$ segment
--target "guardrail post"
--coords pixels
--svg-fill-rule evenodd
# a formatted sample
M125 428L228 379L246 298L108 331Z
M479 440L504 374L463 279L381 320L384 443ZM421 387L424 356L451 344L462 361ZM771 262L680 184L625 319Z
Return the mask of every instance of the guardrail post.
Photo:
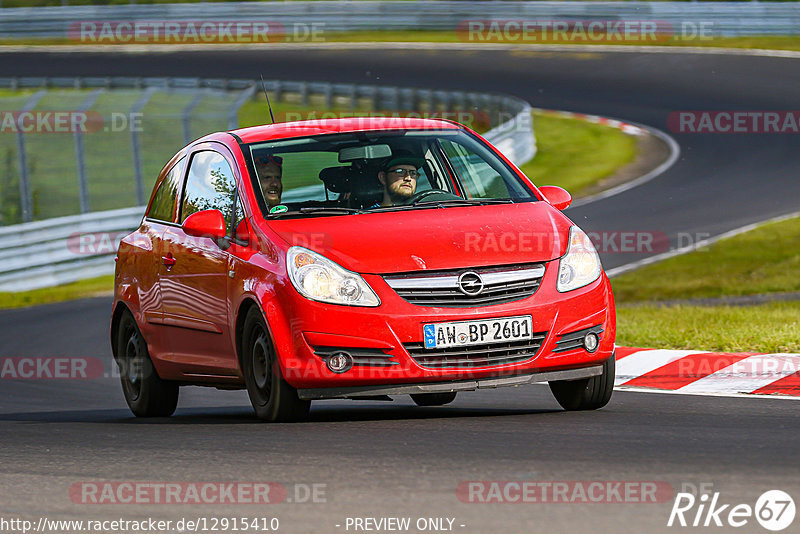
M358 91L356 85L352 85L350 89L350 104L351 112L358 108Z
M191 142L193 138L191 134L191 115L199 104L203 97L203 93L198 92L182 111L182 119L181 117L184 141L187 145Z
M301 105L305 107L308 106L309 100L309 95L308 84L305 82L301 82L299 89L301 101Z
M253 82L249 87L243 90L231 106L229 110L229 129L237 129L239 124L238 117L238 112L242 105L249 99L250 99L255 92L257 88L256 84Z
M26 149L22 121L22 116L17 119L16 137L17 151L18 156L19 178L20 200L21 214L23 222L29 222L33 220L33 198L28 171L28 166ZM28 112L32 110L46 93L46 90L40 90L29 98L21 110L21 112Z
M137 201L139 205L144 204L144 187L143 182L139 135L137 128L131 127L131 140L136 186ZM133 115L140 112L152 96L158 89L157 87L148 87L130 109L129 114L129 124L133 124Z
M390 97L389 98L389 108L393 111L398 111L400 108L400 91L398 87L392 87L388 89Z
M83 132L78 128L74 133L75 141L76 163L78 175L79 197L80 207L81 213L87 213L90 209L89 201L88 184L86 173L83 138ZM80 105L78 111L85 112L89 110L103 91L103 89L97 89L90 94Z
M419 102L418 93L417 89L413 88L409 90L408 103L409 111L413 111L415 112L419 110Z
M381 107L381 98L380 91L378 87L372 87L372 107L373 111L379 111Z

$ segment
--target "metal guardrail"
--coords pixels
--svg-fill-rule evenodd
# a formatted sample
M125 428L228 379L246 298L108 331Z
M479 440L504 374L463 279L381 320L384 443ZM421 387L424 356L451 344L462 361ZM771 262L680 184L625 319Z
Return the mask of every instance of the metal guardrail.
M227 128L232 107L234 115L241 105L234 101L236 94L217 84L202 84L196 79L130 78L80 78L68 77L24 78L0 78L0 89L11 89L0 96L0 115L4 120L0 135L0 150L6 163L0 173L0 225L29 222L40 219L143 204L147 185L144 177L158 171L172 146L185 144L209 131ZM142 146L142 131L149 131L150 151ZM58 162L47 157L47 153L58 153ZM158 139L157 149L152 151L154 139ZM118 156L112 160L107 156L110 152Z
M47 287L112 273L114 265L112 257L116 251L118 239L138 226L145 207L138 207L68 216L8 226L0 226L0 291L19 291ZM377 110L419 110L434 115L446 109L481 110L496 126L483 135L519 166L532 159L537 151L530 104L511 96L390 87L384 87L318 82L297 82L273 80L266 82L267 89L279 96L295 92L306 106L312 97L324 96L329 108L336 98L347 97L355 105L360 99L369 98ZM152 79L122 78L20 78L16 79L0 79L0 87L26 88L61 87L151 87L155 85L169 87L213 87L236 91L248 98L255 93L256 82L248 80ZM235 103L236 109L243 104L246 98L238 98ZM236 112L231 108L230 121L235 120Z
M4 227L0 227L0 291L20 291L53 286L102 275L113 273L114 267L113 257L117 244L116 236L127 234L141 222L144 207L139 207L62 217Z
M371 30L455 30L467 20L506 20L510 19L660 21L676 26L685 23L709 23L715 35L800 34L800 5L796 2L669 2L531 1L460 1L446 0L413 2L382 1L242 2L202 4L202 14L198 17L198 6L191 4L174 4L14 8L0 9L0 38L38 37L68 37L71 26L86 21L235 21L249 22L262 21L289 26L294 24L317 25L324 32Z

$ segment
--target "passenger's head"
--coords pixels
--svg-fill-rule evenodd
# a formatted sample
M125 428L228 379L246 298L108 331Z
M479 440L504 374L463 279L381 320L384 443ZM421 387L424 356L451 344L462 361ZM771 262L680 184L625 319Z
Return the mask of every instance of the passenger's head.
M256 171L261 187L263 195L270 209L281 202L282 190L282 168L283 160L280 156L264 155L255 158L255 165Z
M419 168L421 168L424 162L420 159L409 157L398 157L390 160L378 174L378 179L384 187L384 196L383 205L392 205L402 203L410 198L415 194L417 186L417 180L419 176Z

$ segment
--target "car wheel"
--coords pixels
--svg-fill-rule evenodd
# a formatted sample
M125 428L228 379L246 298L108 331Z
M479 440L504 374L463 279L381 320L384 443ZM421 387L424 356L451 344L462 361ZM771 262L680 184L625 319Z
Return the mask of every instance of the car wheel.
M448 392L444 393L428 393L412 394L410 395L413 401L419 406L439 406L449 404L456 398L457 392Z
M258 308L252 307L245 319L243 333L243 341L242 368L249 397L258 418L271 422L284 422L301 420L307 417L311 402L299 399L296 389L287 383L282 375L276 352L261 312Z
M150 358L146 343L133 316L129 311L125 311L120 320L117 332L116 358L120 369L120 378L125 399L133 414L139 417L167 417L173 414L177 405L179 394L179 387L178 383L162 380L157 374Z
M613 391L615 372L615 356L610 357L603 365L602 374L590 378L571 381L555 381L549 382L550 388L558 403L566 410L572 411L579 410L592 410L601 408L609 402Z

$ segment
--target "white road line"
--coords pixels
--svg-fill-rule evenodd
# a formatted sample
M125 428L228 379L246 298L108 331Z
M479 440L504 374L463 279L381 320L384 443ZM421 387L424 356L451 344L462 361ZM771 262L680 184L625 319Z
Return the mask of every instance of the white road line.
M673 137L660 130L647 125L630 121L626 121L627 123L644 130L666 143L669 149L669 157L662 163L647 173L633 180L621 184L596 194L576 200L569 208L578 207L622 193L652 180L662 174L678 161L681 153L680 147Z
M800 370L800 355L788 354L767 354L748 357L679 389L680 393L714 393L719 392L742 393L749 393L759 389Z
M691 245L648 257L638 261L623 265L607 270L606 274L610 277L616 276L643 266L661 261L676 256L694 251L710 245L718 241L741 234L768 224L779 222L795 218L800 216L800 211L796 211L788 214L775 217L762 221L737 228L716 236L703 240Z
M621 385L628 381L648 373L658 368L687 356L695 354L701 354L706 351L670 350L650 350L633 353L621 359L616 362L616 372L615 385Z
M614 387L615 391L619 391L639 393L649 393L675 395L690 395L704 397L721 397L738 398L761 399L784 400L792 400L796 401L800 400L800 396L776 395L769 395L721 392L710 392L698 393L684 392L681 390L669 390L650 388L635 386L622 386Z

